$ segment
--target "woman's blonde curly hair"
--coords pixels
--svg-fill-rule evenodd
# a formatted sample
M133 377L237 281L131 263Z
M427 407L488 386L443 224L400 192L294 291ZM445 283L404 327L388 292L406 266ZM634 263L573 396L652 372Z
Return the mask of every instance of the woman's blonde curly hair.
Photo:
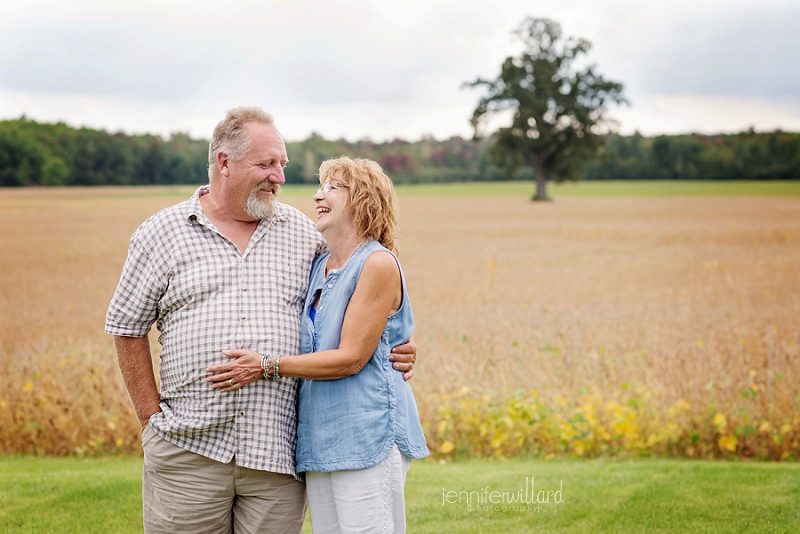
M324 160L319 169L319 180L321 185L330 180L340 182L348 187L350 196L348 212L355 225L362 230L362 238L370 237L391 251L397 254L397 229L399 205L393 184L380 165L372 160L361 158L352 159L345 156Z

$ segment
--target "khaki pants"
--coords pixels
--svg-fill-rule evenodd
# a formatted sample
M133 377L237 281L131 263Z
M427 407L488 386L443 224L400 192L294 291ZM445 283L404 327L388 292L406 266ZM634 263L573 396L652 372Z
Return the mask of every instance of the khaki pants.
M152 533L295 533L301 532L306 510L305 486L292 476L239 467L232 462L224 464L185 450L162 439L148 425L143 432L144 463L143 476L143 512L145 533Z

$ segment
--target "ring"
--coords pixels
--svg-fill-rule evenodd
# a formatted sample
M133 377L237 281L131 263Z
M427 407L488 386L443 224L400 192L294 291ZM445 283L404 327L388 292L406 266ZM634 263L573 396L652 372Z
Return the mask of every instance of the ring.
M233 386L234 384L233 380L231 379L229 379L228 382L229 386Z

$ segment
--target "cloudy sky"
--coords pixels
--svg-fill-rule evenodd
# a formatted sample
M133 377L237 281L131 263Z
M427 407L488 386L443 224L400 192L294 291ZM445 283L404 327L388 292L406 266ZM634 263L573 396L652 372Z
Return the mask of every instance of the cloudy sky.
M227 109L241 104L259 105L272 113L287 139L298 140L315 131L327 137L387 139L471 135L468 120L481 92L460 87L477 76L495 78L502 60L520 48L509 35L525 16L548 17L561 22L565 34L587 38L595 45L588 57L607 78L622 82L631 105L611 110L621 133L732 132L747 128L800 130L800 3L795 0L676 0L646 3L640 0L489 0L226 0L104 0L3 0L0 6L0 119L20 117L138 133L147 132L163 134L179 131L206 138Z

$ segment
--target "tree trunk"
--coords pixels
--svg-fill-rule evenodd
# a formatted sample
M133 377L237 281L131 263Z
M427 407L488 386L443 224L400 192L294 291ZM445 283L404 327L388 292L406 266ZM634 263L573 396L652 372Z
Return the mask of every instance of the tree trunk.
M546 187L547 175L544 164L537 159L533 164L533 169L535 178L536 186L535 194L532 198L533 201L545 201L550 200L547 195Z

